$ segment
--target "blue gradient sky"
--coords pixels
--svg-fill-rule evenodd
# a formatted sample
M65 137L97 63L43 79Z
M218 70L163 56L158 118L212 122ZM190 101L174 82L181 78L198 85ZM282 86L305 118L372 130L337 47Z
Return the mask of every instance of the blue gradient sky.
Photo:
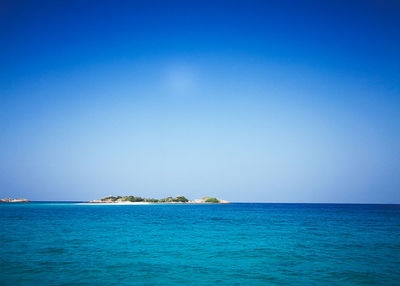
M279 202L361 202L400 203L400 5L398 1L129 1L2 1L0 6L0 197L25 197L35 200L89 200L112 194L130 194L148 197L162 197L181 194L193 199L207 194L234 201Z

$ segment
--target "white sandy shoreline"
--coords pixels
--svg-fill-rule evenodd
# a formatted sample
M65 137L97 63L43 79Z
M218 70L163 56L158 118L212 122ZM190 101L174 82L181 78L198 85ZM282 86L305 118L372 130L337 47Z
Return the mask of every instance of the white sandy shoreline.
M182 196L178 196L174 199L175 198L170 197L163 199L158 200L154 199L143 199L139 197L127 196L122 197L120 196L116 197L112 196L109 196L104 198L96 200L89 201L81 203L75 203L78 205L151 205L172 204L176 205L197 204L222 204L231 203L228 201L219 199L206 196L201 199L189 200Z
M146 202L125 202L107 203L92 203L89 202L85 203L76 203L76 205L145 205L154 204L156 203Z
M223 203L195 203L189 202L185 203L173 202L166 202L160 203L154 202L126 202L106 203L92 203L89 202L85 203L75 203L75 205L173 205L194 205L213 204L225 204Z

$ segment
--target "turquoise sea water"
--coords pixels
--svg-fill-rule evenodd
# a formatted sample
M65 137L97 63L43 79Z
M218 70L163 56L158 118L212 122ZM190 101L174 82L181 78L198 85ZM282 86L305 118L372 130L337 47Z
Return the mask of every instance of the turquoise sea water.
M177 205L95 206L53 203L32 203L28 204L0 204L0 262L0 285L256 285L400 285L400 205L284 204Z

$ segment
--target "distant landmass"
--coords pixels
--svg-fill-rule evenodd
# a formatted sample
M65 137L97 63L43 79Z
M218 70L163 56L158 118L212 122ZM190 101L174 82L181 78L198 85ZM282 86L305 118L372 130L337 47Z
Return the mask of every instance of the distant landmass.
M183 196L172 197L162 198L163 199L146 198L131 196L108 196L97 200L93 200L87 203L92 204L150 204L155 203L160 204L225 204L231 202L217 198L206 196L200 199L190 200Z
M30 201L24 198L18 198L14 199L10 198L3 198L5 199L0 199L0 203L25 203L30 202Z

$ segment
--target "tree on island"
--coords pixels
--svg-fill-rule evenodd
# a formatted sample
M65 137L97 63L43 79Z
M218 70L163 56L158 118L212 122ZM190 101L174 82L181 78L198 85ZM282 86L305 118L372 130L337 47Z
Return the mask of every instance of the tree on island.
M219 200L217 198L213 198L210 197L206 198L205 202L208 203L219 203Z
M189 201L186 197L182 196L177 196L174 200L174 202L188 202Z

